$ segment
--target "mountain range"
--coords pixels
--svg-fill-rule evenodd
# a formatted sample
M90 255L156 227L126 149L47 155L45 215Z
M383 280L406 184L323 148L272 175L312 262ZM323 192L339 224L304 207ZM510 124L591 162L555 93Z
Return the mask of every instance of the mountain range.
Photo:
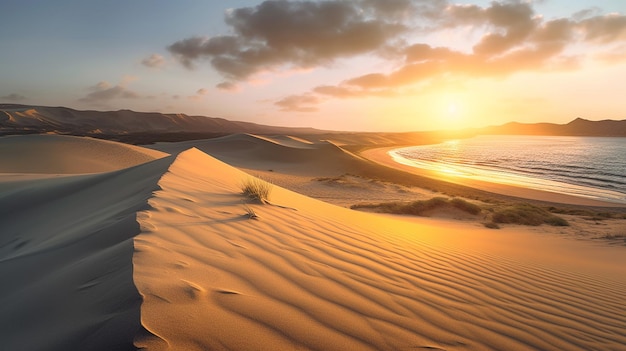
M152 112L137 112L129 110L107 111L84 111L63 107L53 107L11 104L0 104L0 135L39 133L53 133L92 136L136 143L146 143L156 141L172 141L239 133L268 134L309 135L331 134L337 136L338 133L347 135L351 132L333 132L310 128L298 128L262 125L248 122L232 121L221 118ZM464 131L462 134L538 135L571 136L597 136L626 137L626 120L610 120L594 121L578 118L566 124L541 123L529 124L513 122L502 125ZM406 133L383 133L388 137L393 134L401 135Z
M513 122L498 126L493 126L476 130L476 134L515 135L540 135L563 136L581 136L626 137L626 120L610 120L592 121L581 118L578 118L566 124L540 123L528 124Z
M322 132L312 128L294 128L262 125L248 122L231 121L221 118L198 116L191 116L184 114L167 114L155 112L137 112L129 110L107 111L87 111L77 110L65 107L51 107L13 104L0 104L0 129L3 134L25 132L48 132L90 134L105 134L154 133L218 133L229 134L234 133L287 134L294 133L298 134Z

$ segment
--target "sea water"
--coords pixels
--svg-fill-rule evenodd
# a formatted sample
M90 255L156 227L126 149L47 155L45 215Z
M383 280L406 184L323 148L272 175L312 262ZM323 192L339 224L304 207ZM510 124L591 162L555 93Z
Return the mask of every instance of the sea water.
M439 144L410 147L394 150L389 153L396 162L441 173L453 177L461 177L497 183L516 185L542 190L619 203L626 203L626 138L592 137L517 136L516 136L479 136L473 138L449 141Z

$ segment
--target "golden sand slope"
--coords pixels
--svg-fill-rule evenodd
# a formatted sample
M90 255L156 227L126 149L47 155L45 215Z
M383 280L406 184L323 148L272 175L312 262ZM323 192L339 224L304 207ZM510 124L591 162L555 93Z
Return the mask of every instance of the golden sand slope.
M54 135L39 135L7 136L0 138L0 173L25 173L58 174L95 173L117 170L137 165L167 156L165 153L140 147L103 140L81 137Z
M625 345L626 305L626 278L623 255L616 254L619 248L603 247L606 256L592 256L596 261L590 268L584 261L591 258L588 244L570 242L567 249L557 249L558 241L544 240L517 241L516 247L499 250L487 240L476 244L471 238L489 239L490 231L472 227L459 234L457 225L414 223L342 209L275 187L271 205L251 205L260 217L259 221L246 218L238 183L247 175L193 148L180 154L159 182L161 188L149 202L152 208L137 215L143 232L135 238L134 281L144 299L141 312L142 325L153 335L137 338L136 345L152 350L398 350L421 349L463 350L617 350ZM556 263L531 254L540 248L549 252L551 244L565 259ZM608 272L601 268L612 265L622 268Z
M141 230L136 220L136 212L146 208L146 200L157 188L157 182L172 160L165 158L153 162L107 173L59 176L43 175L33 178L29 175L13 175L9 182L0 177L0 350L58 351L65 350L134 350L133 339L140 328L140 297L133 283L133 237ZM42 171L41 164L47 162L53 172L62 168L52 164L54 159L80 161L84 152L72 148L64 149L66 154L50 155L50 139L46 137L46 150L35 151L35 143L30 145L32 154L25 157L36 163L32 168ZM92 149L91 157L97 158L106 147ZM73 169L87 171L82 165L76 165ZM120 166L114 162L108 168ZM58 141L68 138L53 138ZM134 157L131 151L127 158Z
M233 166L264 171L272 170L273 172L312 177L311 174L322 175L337 175L354 168L363 167L367 162L347 152L329 141L318 141L314 143L292 137L283 136L265 137L249 134L236 134L219 138L172 143L157 143L148 147L171 154L175 154L192 148L196 148L219 159Z
M0 174L0 350L131 350L138 346L153 350L415 350L621 350L626 343L626 301L626 258L623 247L612 247L523 232L517 229L489 230L454 222L386 217L342 209L275 186L269 205L251 204L260 220L248 219L238 185L248 175L194 148L173 157L166 157L125 168L107 152L122 147L121 159L134 159L137 153L149 156L143 149L79 138L78 145L92 145L85 149L65 146L66 136L26 152L38 172L57 172L66 161L75 172L98 172L91 166L71 165L91 159L105 160L106 174ZM309 143L285 137L232 136L205 147L221 151L221 157L284 171L286 176L334 171L363 163L329 143ZM4 154L3 161L21 157L20 149L14 154Z

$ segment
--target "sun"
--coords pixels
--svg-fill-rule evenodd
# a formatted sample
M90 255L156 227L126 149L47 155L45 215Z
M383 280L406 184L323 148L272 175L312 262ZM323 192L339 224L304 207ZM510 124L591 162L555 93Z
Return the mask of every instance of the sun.
M459 109L457 103L449 103L447 107L447 112L448 116L453 116L451 117L458 116L458 111Z
M454 124L449 127L459 127L458 125L462 120L463 115L462 106L456 101L448 102L445 106L443 116L443 120L448 124Z

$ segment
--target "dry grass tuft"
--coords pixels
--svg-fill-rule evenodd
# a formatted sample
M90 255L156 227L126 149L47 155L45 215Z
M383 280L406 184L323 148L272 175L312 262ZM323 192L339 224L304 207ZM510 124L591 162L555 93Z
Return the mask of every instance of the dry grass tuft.
M241 182L240 188L245 196L263 203L269 202L270 195L273 188L273 184L269 182L259 178L253 177L249 177Z
M403 203L395 202L375 204L360 204L351 206L352 209L372 209L378 212L397 214L404 214L421 216L428 211L439 208L452 207L468 213L474 215L481 213L481 208L476 205L459 198L448 199L443 197L436 197L425 201L416 201L409 203Z
M250 206L246 204L244 204L243 207L246 212L246 216L247 215L249 219L253 219L258 220L259 218L254 209Z
M547 210L527 203L520 203L496 210L493 214L492 219L493 223L512 224L517 224L534 226L538 226L542 224L546 224L554 226L569 226L569 224L566 220L551 213Z

